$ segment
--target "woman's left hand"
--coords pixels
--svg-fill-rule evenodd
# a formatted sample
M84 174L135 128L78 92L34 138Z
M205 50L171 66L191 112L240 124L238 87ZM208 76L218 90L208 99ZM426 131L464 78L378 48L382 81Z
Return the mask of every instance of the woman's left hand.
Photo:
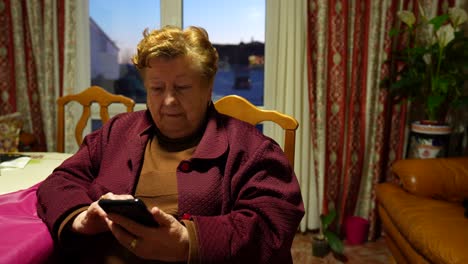
M149 227L142 225L122 216L115 214L108 214L106 221L109 228L118 241L125 247L141 258L148 259L166 261L187 261L189 252L189 242L188 233L185 227L171 215L167 214L158 208L153 206L151 212L155 220L159 223L160 227Z

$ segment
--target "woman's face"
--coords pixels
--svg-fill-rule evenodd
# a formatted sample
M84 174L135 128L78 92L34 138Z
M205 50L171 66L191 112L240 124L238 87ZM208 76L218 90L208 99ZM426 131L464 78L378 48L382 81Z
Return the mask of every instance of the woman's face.
M191 135L198 129L205 118L208 105L211 99L212 87L199 73L190 67L191 63L187 57L178 57L173 59L156 58L150 59L149 63L150 67L143 68L143 78L144 84L147 90L147 106L151 113L153 119L159 129L165 136L175 139Z

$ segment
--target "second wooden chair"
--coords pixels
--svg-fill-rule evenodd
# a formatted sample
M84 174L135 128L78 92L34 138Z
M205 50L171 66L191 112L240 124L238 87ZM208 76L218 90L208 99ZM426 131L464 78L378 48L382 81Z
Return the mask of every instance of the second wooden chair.
M64 152L65 144L65 105L73 101L78 102L83 108L82 114L75 128L75 135L76 143L80 145L83 138L83 132L90 117L91 113L90 108L93 102L99 104L101 121L103 124L109 120L109 115L108 108L111 103L120 103L125 105L127 112L132 112L134 108L135 104L133 99L120 95L113 94L108 92L101 87L97 86L92 86L77 94L68 95L58 98L57 101L58 108L57 110L58 114L57 125L57 152Z
M266 110L257 107L241 96L233 95L228 95L217 100L214 104L217 111L223 114L231 116L251 124L254 125L258 124L264 121L270 121L280 126L284 129L285 136L284 137L285 141L283 147L283 149L292 167L294 167L295 143L295 133L299 125L296 119L288 115L286 115L275 110Z

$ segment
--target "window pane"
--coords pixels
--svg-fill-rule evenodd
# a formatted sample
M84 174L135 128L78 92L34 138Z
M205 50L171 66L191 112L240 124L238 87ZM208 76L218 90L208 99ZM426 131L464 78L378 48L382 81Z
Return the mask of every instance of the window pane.
M142 33L145 28L154 29L160 26L160 0L140 0L136 1L132 0L89 0L90 27L91 69L91 81L92 85L98 85L113 93L120 94L133 98L138 103L146 103L146 93L140 77L136 69L129 59L136 53L136 46L142 37Z
M265 25L265 0L242 0L230 1L208 0L184 0L183 5L183 21L184 27L193 25L202 27L206 29L210 35L210 39L218 51L219 55L219 69L215 79L213 98L215 100L227 94L237 94L246 98L256 105L263 105L264 77L264 47Z

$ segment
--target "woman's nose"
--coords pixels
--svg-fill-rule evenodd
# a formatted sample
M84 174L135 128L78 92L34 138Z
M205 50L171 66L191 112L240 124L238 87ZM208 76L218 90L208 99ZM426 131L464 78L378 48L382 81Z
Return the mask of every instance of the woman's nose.
M174 93L170 91L169 90L166 94L165 92L164 99L164 104L166 105L170 105L174 104L177 101Z

